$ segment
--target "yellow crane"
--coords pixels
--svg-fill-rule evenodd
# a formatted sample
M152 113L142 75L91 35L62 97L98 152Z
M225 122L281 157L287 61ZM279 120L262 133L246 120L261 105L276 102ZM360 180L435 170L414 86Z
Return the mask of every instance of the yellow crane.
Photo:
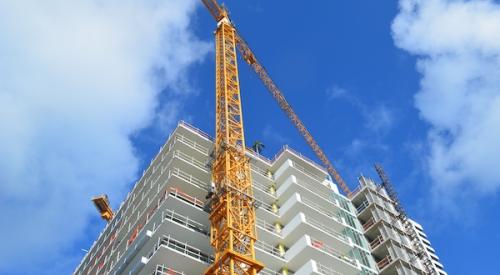
M255 274L264 266L255 259L254 243L257 239L255 228L255 202L252 191L252 183L250 175L249 162L245 154L244 132L236 52L237 48L245 60L259 77L283 110L325 166L327 170L346 194L350 195L350 190L326 156L315 140L298 117L279 89L274 83L265 69L260 63L246 42L241 38L228 16L227 10L219 5L215 0L202 0L205 5L217 23L217 28L215 32L216 64L216 127L214 155L214 163L212 167L212 178L214 189L210 213L211 229L211 243L215 251L215 262L206 270L205 274Z
M91 199L99 213L101 214L101 218L105 220L109 223L112 219L114 217L114 213L111 207L108 198L109 197L105 194L100 194L102 195L95 196Z

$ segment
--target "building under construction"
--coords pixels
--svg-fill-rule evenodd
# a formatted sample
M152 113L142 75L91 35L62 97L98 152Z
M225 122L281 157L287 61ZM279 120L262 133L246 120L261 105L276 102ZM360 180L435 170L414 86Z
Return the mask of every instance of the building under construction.
M226 9L213 0L202 0L216 22L215 39L216 126L214 138L185 123L179 124L116 212L112 211L106 195L93 198L94 204L108 224L76 270L74 274L205 274L209 275L304 274L388 274L435 274L439 272L415 225L406 214L391 183L380 165L375 166L382 183L361 177L359 188L352 192L292 108L251 49L235 28ZM322 166L285 146L271 161L246 148L237 60L237 51L253 70L316 155Z
M401 223L397 218L398 213L385 189L371 179L361 177L359 187L352 194L352 200L342 195L321 166L288 147L284 147L273 159L268 159L250 150L245 151L250 163L253 192L255 199L257 240L255 244L255 257L265 267L257 274L342 274L346 275L371 274L425 274L425 269ZM210 226L206 195L211 191L211 174L213 139L203 132L182 121L173 132L112 218L73 274L159 274L203 274L214 261L214 252L210 242ZM445 275L444 271L435 274ZM427 248L433 251L429 244Z

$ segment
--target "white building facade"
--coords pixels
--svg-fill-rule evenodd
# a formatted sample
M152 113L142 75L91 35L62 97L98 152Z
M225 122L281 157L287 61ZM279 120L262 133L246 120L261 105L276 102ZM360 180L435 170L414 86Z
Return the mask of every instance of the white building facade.
M210 184L210 155L213 145L211 137L186 123L181 121L117 211L113 219L105 228L73 274L148 274L203 274L213 261L213 250L210 245L208 213L205 208L206 197ZM256 227L258 239L255 245L256 256L266 267L258 274L295 274L352 275L377 274L385 268L380 266L380 257L371 257L376 254L363 234L368 233L359 221L364 221L349 199L339 193L336 185L331 182L325 170L317 164L289 148L285 147L271 160L250 151L246 152L250 160L255 197L258 201ZM360 202L359 192L355 198Z
M444 269L444 267L439 258L436 252L424 231L422 226L414 220L410 220L411 223L414 229L417 233L418 239L425 249L425 252L427 255L431 260L435 274L438 275L447 275L447 273Z

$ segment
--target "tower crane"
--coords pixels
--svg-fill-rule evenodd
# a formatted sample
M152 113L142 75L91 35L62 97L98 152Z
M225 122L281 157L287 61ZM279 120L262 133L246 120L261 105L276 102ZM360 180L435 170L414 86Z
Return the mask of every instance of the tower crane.
M348 186L333 165L329 160L324 152L305 126L286 99L281 91L269 75L266 69L259 61L249 46L236 29L232 26L235 30L235 40L237 48L244 59L257 75L272 96L276 101L281 109L288 117L321 162L337 184L338 184L344 193L349 196L351 192ZM226 15L227 17L227 11L216 2L216 0L202 0L214 19L218 22Z
M219 5L215 0L201 0L218 24L215 32L216 64L216 124L214 154L214 160L212 168L213 195L210 209L211 235L211 243L215 251L215 259L213 264L206 270L205 274L250 274L254 275L262 269L263 265L255 259L254 243L257 239L255 228L255 200L253 196L251 176L249 166L249 161L245 154L244 132L236 51L237 49L244 59L258 76L281 108L299 131L305 140L325 166L328 172L347 195L351 194L350 190L310 133L299 118L246 42L239 34L229 18L227 10Z

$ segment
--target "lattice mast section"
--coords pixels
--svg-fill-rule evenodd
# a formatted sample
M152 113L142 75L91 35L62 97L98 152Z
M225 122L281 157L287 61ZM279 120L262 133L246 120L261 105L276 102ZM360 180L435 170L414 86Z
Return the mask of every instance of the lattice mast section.
M375 168L382 182L382 186L386 191L388 195L392 200L394 206L399 214L398 218L404 227L406 233L410 238L412 245L415 249L417 255L421 261L424 267L425 274L436 274L433 268L432 262L419 239L416 231L407 216L404 208L399 200L397 193L394 188L383 168L380 164L375 164Z
M254 244L256 240L254 199L248 158L245 155L245 144L236 52L236 32L228 18L227 13L224 9L215 34L216 52L216 135L214 152L215 158L212 168L212 179L215 191L213 196L210 216L211 228L211 243L215 251L215 260L212 266L207 269L205 274L257 274L264 266L255 259Z

